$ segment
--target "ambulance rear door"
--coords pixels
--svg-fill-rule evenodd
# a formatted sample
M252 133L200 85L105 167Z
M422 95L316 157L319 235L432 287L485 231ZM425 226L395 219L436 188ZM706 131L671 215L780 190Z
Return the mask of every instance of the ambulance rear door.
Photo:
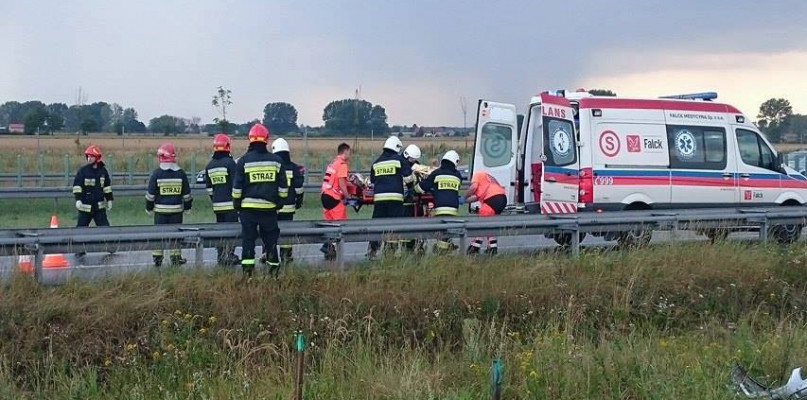
M540 158L543 163L541 178L540 196L541 212L545 214L557 214L577 212L579 189L579 157L574 119L574 111L570 103L566 98L543 93L541 97L542 151Z
M469 179L473 177L473 173L477 171L485 171L495 178L505 188L509 205L515 202L516 166L516 156L518 143L517 120L517 113L515 105L494 102L486 100L479 100L478 105L473 157Z

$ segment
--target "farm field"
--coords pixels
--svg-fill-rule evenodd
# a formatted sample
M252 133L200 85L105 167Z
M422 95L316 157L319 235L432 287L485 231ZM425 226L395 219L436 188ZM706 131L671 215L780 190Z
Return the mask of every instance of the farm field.
M147 172L154 168L156 149L167 140L178 146L178 163L188 171L195 172L205 166L211 154L212 137L203 136L185 137L127 137L90 135L86 136L42 136L38 144L35 136L0 136L0 173L39 173L40 169L46 173L74 173L83 163L83 151L90 143L101 146L110 171L120 171ZM385 137L362 138L322 138L308 139L306 152L306 141L301 138L288 138L294 161L305 164L311 170L322 170L335 154L337 145L346 141L354 150L353 164L358 169L367 168L381 151ZM402 138L405 145L415 143L422 149L424 163L440 157L449 149L457 150L463 158L470 154L473 144L472 138ZM233 154L237 157L245 152L248 144L246 137L233 137ZM463 163L471 162L466 157Z
M300 329L306 335L305 399L488 399L491 362L499 356L503 364L502 399L735 399L729 384L729 370L737 360L767 383L780 384L793 367L807 365L807 285L802 277L807 254L804 244L787 247L726 243L696 243L660 246L633 252L585 252L578 260L548 253L537 257L463 258L427 258L420 262L402 259L360 265L346 273L305 270L288 271L279 280L259 278L244 284L238 275L229 271L182 273L167 271L95 282L74 282L58 288L39 287L24 277L16 277L0 293L0 398L95 399L212 398L287 399L292 395L295 358L292 335Z

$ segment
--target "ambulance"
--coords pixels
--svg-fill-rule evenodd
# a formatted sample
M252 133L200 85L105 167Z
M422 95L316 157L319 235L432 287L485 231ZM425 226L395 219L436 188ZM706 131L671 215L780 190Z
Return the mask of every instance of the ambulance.
M712 207L738 207L800 206L807 202L807 178L783 164L782 158L755 126L734 106L714 102L718 95L712 92L641 99L594 96L584 91L566 92L562 90L542 93L532 98L523 120L514 105L479 99L471 172L487 171L506 187L508 201L514 208L540 214L565 214L594 211L686 209ZM651 231L623 233L602 233L608 240L618 239L621 244L640 244L649 242ZM779 226L771 231L775 239L785 242L797 240L802 226ZM572 238L563 234L552 236L559 244L568 244ZM726 233L712 230L703 232L713 238Z

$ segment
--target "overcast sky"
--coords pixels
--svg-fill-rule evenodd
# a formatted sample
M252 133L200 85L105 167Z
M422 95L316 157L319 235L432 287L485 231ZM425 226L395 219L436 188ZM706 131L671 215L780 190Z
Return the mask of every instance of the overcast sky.
M21 100L74 103L79 86L87 93L89 102L104 101L135 107L144 121L161 114L210 119L217 115L209 102L218 84L232 89L234 102L229 120L240 122L261 117L266 102L287 101L298 107L300 123L320 125L323 107L334 98L351 98L360 85L363 99L386 106L390 124L463 125L460 97L468 98L470 126L478 98L516 103L522 110L532 95L544 89L609 88L624 96L650 96L706 90L718 90L721 100L735 105L754 117L761 102L770 97L786 97L798 112L807 112L807 0L755 1L653 0L549 2L533 0L518 1L400 0L261 1L163 0L113 1L56 0L52 1L0 0L0 49L0 101Z

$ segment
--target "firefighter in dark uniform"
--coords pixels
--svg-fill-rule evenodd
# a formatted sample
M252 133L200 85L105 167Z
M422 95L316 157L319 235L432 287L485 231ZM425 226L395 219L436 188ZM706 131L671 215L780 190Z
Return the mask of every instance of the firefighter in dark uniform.
M416 194L415 187L417 184L417 175L413 174L413 178L405 187L405 196L403 206L403 217L409 217L422 216L424 212L422 209L416 211L416 207L422 207L417 200L415 194ZM418 164L421 156L421 151L417 145L411 144L403 150L403 161L411 170L414 165ZM406 250L410 252L416 251L421 254L424 249L424 241L417 239L409 239L399 241L402 250Z
M418 183L415 187L416 192L423 194L423 193L432 192L434 199L434 216L457 216L458 212L462 177L456 167L459 162L459 156L456 151L450 150L442 158L440 167L434 171L425 179ZM439 236L437 242L434 247L435 254L443 254L451 251L457 248L450 240Z
M72 191L76 201L75 206L77 210L77 227L88 227L93 220L96 226L109 226L107 211L112 210L113 196L110 177L103 161L100 147L96 145L91 145L84 150L87 163L78 170L74 180ZM85 252L81 251L76 253L77 258L84 256Z
M257 238L261 237L267 258L270 273L278 271L279 259L277 251L277 241L279 237L279 230L277 220L277 211L288 194L288 187L285 170L281 158L268 150L269 131L262 124L256 123L250 130L248 136L250 144L248 150L238 161L232 194L235 207L239 210L242 227L242 267L246 277L251 277L255 267L255 246Z
M238 222L238 214L234 207L232 195L233 180L235 176L236 164L231 155L231 139L225 134L216 134L213 140L214 153L211 160L205 168L205 179L206 189L210 197L217 223L227 223ZM238 264L240 261L234 252L234 246L218 245L217 250L217 261L220 266L232 266Z
M302 207L304 192L304 175L300 166L291 161L289 144L284 138L278 138L272 142L271 148L273 153L281 158L286 176L286 182L289 190L286 198L281 201L282 205L278 211L278 221L293 221L296 210ZM285 264L293 263L293 245L290 243L283 243L279 245L280 253L280 260Z
M183 213L189 212L192 206L192 198L187 175L176 163L176 149L173 144L165 143L159 147L157 154L160 166L151 173L146 196L146 213L153 214L155 225L183 224ZM169 249L170 260L172 265L181 265L187 262L181 255L181 249ZM155 266L160 267L163 261L163 250L157 250L152 253Z
M403 216L404 186L414 179L410 166L401 156L402 144L399 138L391 135L385 142L383 152L375 161L371 168L370 180L374 187L374 206L372 218L399 218ZM374 259L380 246L380 241L370 241L368 255L368 259ZM394 252L398 242L386 242L384 251L391 256Z
M87 163L78 170L74 180L72 191L76 201L76 208L78 212L77 227L87 227L93 220L96 226L109 226L107 211L112 209L113 196L110 177L103 161L101 149L96 145L90 145L84 152Z

